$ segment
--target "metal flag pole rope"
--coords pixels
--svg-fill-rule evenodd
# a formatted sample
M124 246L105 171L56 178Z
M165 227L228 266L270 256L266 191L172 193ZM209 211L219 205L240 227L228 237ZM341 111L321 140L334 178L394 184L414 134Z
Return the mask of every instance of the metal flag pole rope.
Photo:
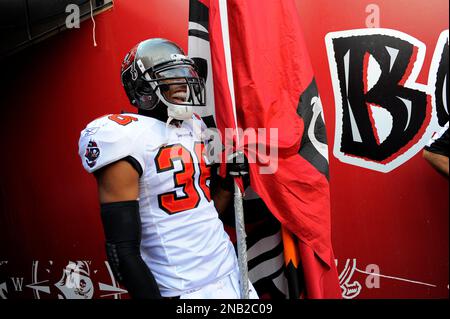
M242 194L236 182L234 182L234 190L235 223L237 243L238 257L238 264L240 272L240 279L241 299L249 299L249 286L247 258L247 251L246 238ZM227 4L227 0L219 0L219 6L224 48L228 85L232 104L236 133L236 137L238 149L240 140L237 122L233 77L232 68L231 51L230 47L228 23Z

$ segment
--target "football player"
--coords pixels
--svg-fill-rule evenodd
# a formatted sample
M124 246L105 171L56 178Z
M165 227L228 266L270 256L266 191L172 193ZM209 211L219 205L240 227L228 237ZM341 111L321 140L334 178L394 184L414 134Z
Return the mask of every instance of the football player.
M93 121L81 132L79 143L79 153L85 169L96 176L108 260L115 276L127 289L132 298L240 298L239 275L235 250L218 216L218 211L222 211L232 197L233 180L230 176L222 180L213 195L210 191L211 177L211 164L204 158L205 142L203 134L206 127L201 118L193 113L193 106L205 106L205 88L203 80L198 74L195 63L174 43L164 39L149 39L139 43L126 55L122 63L121 76L123 86L131 104L138 108L138 113L116 114L107 115ZM249 283L251 298L258 298L253 286Z

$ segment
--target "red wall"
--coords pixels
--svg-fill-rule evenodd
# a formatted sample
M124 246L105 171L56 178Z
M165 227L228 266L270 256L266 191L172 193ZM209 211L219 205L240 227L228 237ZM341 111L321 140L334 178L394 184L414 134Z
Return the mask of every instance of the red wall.
M430 64L439 35L449 27L448 1L432 1L390 0L367 1L342 0L338 1L322 0L297 0L301 20L324 109L330 155L330 184L331 190L333 243L338 263L338 271L342 271L347 259L356 259L356 268L365 271L367 265L378 264L381 274L436 285L434 287L393 279L381 278L379 288L369 289L365 283L367 275L355 272L349 283L357 281L362 285L358 298L448 298L449 240L449 213L448 180L437 174L419 154L389 173L382 173L340 162L333 154L335 130L335 100L325 44L325 35L330 32L366 28L366 5L374 3L380 7L380 27L402 31L426 44L426 57L417 82L427 84Z
M92 22L84 21L79 30L68 30L12 57L2 67L0 101L3 119L0 131L2 149L0 179L0 284L7 283L7 298L36 298L36 288L26 286L43 280L52 285L59 280L68 261L89 260L90 274L96 291L94 296L99 298L106 294L98 287L99 282L115 286L104 264L103 237L98 210L95 180L83 170L77 152L78 133L90 120L104 114L124 110L131 111L120 83L119 72L121 61L127 50L140 40L152 37L168 38L187 48L188 1L170 0L116 0L113 9L96 17L96 36L98 47L92 46ZM361 288L357 298L448 298L448 182L434 171L419 154L390 173L380 173L340 162L333 155L335 111L333 91L324 39L327 32L365 28L366 8L370 1L297 0L303 26L324 108L330 152L333 240L339 271L343 270L346 261L355 259L356 271L347 283L360 282ZM448 2L443 0L423 1L379 0L382 27L402 31L427 44L427 53L419 82L426 83L431 59L439 34L448 27ZM383 275L423 282L416 283L381 277L379 288L367 288L366 275L358 272L375 263ZM49 293L40 291L39 298L54 298L61 293L52 286ZM22 289L15 287L11 278L24 278Z
M33 289L24 287L31 282L32 261L40 260L39 272L44 272L36 279L56 281L62 277L62 270L69 260L92 260L91 275L98 269L97 279L107 284L110 280L103 262L106 258L103 247L104 240L100 222L95 181L82 167L78 153L78 140L80 132L88 122L102 115L126 110L133 111L120 84L120 67L123 58L130 48L143 39L154 37L163 37L179 43L187 51L188 2L175 0L154 1L142 0L115 0L114 8L96 17L96 38L98 46L94 48L92 40L92 21L81 22L81 28L66 31L10 58L2 67L0 103L5 122L0 129L1 143L3 150L0 161L2 169L0 173L1 186L0 199L0 261L9 261L0 267L0 284L7 281L9 297L33 297ZM25 277L22 291L15 292L8 277ZM41 297L57 297L53 290L50 294L42 293ZM54 261L51 269L48 260Z

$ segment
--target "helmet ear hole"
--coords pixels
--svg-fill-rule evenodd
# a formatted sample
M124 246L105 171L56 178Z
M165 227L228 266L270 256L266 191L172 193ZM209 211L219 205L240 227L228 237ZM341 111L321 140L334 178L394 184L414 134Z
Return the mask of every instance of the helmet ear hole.
M126 94L129 100L132 105L136 105L136 98L134 89L131 83L127 82L124 82L123 84L125 91Z
M137 93L143 95L147 95L152 94L153 90L153 89L149 83L141 79L137 79L135 84L135 88Z
M147 110L153 110L158 105L159 99L155 92L150 93L152 94L147 94L143 95L137 94L137 106L142 109Z

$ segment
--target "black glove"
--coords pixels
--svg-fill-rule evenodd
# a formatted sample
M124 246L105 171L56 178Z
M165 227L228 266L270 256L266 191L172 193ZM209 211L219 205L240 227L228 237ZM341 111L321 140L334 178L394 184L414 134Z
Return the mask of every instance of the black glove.
M232 177L241 176L248 176L249 172L248 160L247 159L242 151L238 151L230 155L227 159L227 175L231 175Z
M227 164L227 171L225 179L224 178L220 186L224 189L230 191L234 191L234 177L242 177L244 185L244 188L247 188L250 183L249 172L249 168L248 161L243 152L239 151L228 156L226 166Z

